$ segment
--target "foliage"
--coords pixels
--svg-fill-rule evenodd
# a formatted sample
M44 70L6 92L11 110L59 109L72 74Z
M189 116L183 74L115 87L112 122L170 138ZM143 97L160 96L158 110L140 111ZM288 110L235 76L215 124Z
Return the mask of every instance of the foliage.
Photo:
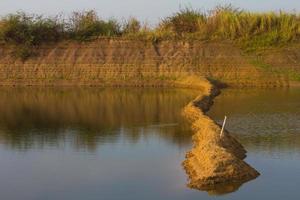
M300 33L300 16L294 13L278 12L257 13L249 12L235 8L230 5L225 6L219 6L209 12L203 12L188 8L182 9L174 15L163 20L160 26L170 30L178 35L185 37L194 37L202 39L216 39L237 41L247 47L251 46L253 48L276 45L293 41L299 39Z
M123 33L126 34L134 34L138 33L141 29L141 25L140 21L139 21L135 18L131 17L133 18L128 19L130 20L125 21L124 25L123 26Z
M286 44L298 40L300 36L300 15L296 13L276 12L270 12L258 13L245 11L229 5L219 6L210 11L202 11L194 9L188 7L180 10L172 15L163 19L156 27L151 27L146 24L142 25L136 18L130 18L122 23L114 19L105 20L100 18L94 10L79 12L75 12L67 19L60 17L56 17L52 18L27 14L20 12L8 15L0 19L0 41L17 46L21 46L28 50L35 46L51 42L56 42L62 39L68 39L81 41L85 41L95 39L99 37L120 37L149 40L156 43L162 40L177 39L202 40L230 40L240 45L245 49L250 51L271 46ZM24 51L21 56L26 58L29 51Z
M117 36L121 34L120 24L115 20L111 19L107 21L102 20L99 18L94 10L90 10L92 11L78 12L74 12L69 20L69 23L67 24L68 30L67 30L71 38L79 40L87 40L93 37L98 36Z
M185 9L180 9L180 11L167 18L162 20L160 27L162 29L170 30L177 34L181 36L188 33L194 33L200 30L202 24L203 24L206 17L204 14L196 10L189 8L183 8Z
M63 25L59 23L57 19L45 18L41 16L28 15L24 13L18 13L16 14L11 14L5 17L1 20L0 27L0 39L5 42L10 43L17 45L38 45L44 42L54 42L58 41L63 34Z
M15 49L14 54L15 57L21 59L23 61L27 60L27 59L33 55L34 55L34 52L33 52L31 47L26 45L23 46L23 45Z

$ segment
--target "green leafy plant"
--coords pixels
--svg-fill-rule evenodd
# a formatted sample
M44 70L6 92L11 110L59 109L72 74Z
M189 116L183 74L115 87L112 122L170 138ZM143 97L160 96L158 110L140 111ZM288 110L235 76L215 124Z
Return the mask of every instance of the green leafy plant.
M101 20L97 15L95 11L91 10L92 11L80 12L74 12L71 17L67 26L70 37L74 39L84 41L96 36L119 36L121 33L121 27L119 23L115 20L111 19L107 21Z
M7 44L11 44L15 46L30 49L42 44L58 42L63 39L82 41L87 41L95 39L99 37L121 37L134 39L151 41L155 44L163 40L187 40L191 41L196 40L229 40L239 45L246 51L253 51L274 46L289 44L300 39L300 17L298 13L276 12L250 12L236 8L231 5L219 6L210 11L203 11L187 7L182 9L168 17L161 20L157 27L150 26L145 23L143 24L135 18L130 18L124 22L120 22L112 18L107 20L100 18L94 10L79 12L74 12L70 17L66 19L60 16L52 18L28 14L21 12L5 16L0 19L0 42ZM28 52L19 53L25 59Z

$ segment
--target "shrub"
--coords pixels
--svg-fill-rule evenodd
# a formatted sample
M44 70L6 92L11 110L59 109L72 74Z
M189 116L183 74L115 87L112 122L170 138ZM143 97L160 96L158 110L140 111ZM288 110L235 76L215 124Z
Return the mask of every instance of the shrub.
M79 40L87 40L95 36L117 36L121 34L121 29L119 24L116 20L112 19L108 20L109 21L100 20L95 11L91 10L92 11L80 12L74 12L71 17L68 26L68 31L70 35L70 37Z
M160 28L164 29L168 29L176 33L176 34L181 36L187 33L194 33L198 31L201 26L204 22L206 17L205 14L202 13L197 10L196 10L189 8L184 8L179 11L172 16L168 17L165 19L163 19L160 25Z
M4 42L11 43L17 45L38 45L45 42L56 42L62 35L63 29L63 25L58 23L57 20L48 18L42 18L42 16L34 16L28 15L24 13L18 13L16 14L12 14L5 17L1 20L0 37Z
M27 60L30 57L34 55L34 52L33 52L31 47L26 45L22 45L15 49L13 56L22 60L23 61Z
M135 18L130 18L129 20L124 23L123 28L123 33L126 34L134 34L138 33L141 29L141 25L140 21L139 21Z

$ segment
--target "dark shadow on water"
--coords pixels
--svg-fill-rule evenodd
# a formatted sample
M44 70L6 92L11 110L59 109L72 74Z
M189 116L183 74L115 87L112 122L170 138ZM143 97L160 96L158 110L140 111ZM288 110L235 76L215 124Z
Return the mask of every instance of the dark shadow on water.
M256 178L255 179L247 180L239 182L231 182L222 184L218 184L213 186L208 187L196 188L188 185L188 187L190 187L192 189L201 191L206 192L210 195L213 196L222 196L227 195L234 192L238 191L245 183L255 180Z

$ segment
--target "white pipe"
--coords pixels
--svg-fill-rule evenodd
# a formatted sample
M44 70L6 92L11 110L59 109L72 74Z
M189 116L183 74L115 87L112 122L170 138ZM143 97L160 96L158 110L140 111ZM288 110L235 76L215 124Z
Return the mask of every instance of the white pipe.
M224 136L224 132L223 134L224 130L226 124L227 116L225 116L222 127L220 135L222 137Z

